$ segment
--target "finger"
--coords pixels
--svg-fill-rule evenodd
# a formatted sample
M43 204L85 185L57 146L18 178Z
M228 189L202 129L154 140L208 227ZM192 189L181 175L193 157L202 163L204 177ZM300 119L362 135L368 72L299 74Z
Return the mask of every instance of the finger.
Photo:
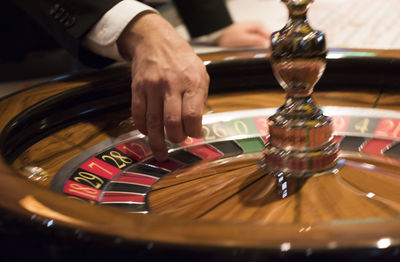
M269 45L269 41L264 37L258 34L253 34L249 33L243 39L243 45L258 47L266 47Z
M175 94L171 95L166 94L164 102L164 122L168 139L174 143L178 143L183 141L187 138L183 128L182 119L182 97L180 93Z
M146 135L147 135L146 120L146 116L147 100L142 88L141 89L139 85L132 84L131 112L131 114L135 124L135 127L142 133Z
M204 93L203 89L199 88L196 93L192 90L187 90L184 94L183 99L182 114L183 120L184 130L187 135L192 137L199 138L203 136L202 125L202 115L204 107L205 99L206 95Z
M249 32L255 33L260 35L261 36L266 38L267 40L270 36L271 32L267 29L263 23L256 21L257 22L253 22L249 28Z
M163 110L163 100L159 94L158 96L156 91L152 97L148 99L147 108L146 121L147 135L149 140L149 144L152 151L156 160L161 161L165 161L168 157L168 153L165 141L164 131Z

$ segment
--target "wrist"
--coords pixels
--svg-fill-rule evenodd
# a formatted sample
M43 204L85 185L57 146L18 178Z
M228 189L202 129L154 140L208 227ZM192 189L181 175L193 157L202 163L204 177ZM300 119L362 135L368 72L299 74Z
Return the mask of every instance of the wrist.
M148 32L150 31L158 30L159 26L158 21L163 19L159 14L149 11L150 12L145 11L138 15L133 19L129 23L118 38L117 43L118 49L122 57L127 60L132 60L135 54L136 47L152 34Z

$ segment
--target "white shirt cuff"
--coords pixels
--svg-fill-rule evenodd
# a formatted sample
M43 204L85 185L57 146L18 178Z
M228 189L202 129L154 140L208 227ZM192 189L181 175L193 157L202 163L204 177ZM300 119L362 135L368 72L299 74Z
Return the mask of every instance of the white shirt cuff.
M145 11L157 12L156 10L146 5L134 0L123 0L117 4L106 13L104 15L84 38L83 41L83 45L88 48L93 52L99 55L116 60L123 60L123 59L119 52L117 45L117 41L121 33L133 18Z

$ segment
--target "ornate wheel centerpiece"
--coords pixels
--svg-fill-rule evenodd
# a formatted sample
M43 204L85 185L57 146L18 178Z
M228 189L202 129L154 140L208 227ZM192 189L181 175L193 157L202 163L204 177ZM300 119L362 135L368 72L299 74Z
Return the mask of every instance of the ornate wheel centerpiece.
M290 177L304 178L320 172L333 172L336 166L339 147L333 140L333 123L331 118L323 115L322 111L313 100L311 96L315 85L321 77L326 67L326 57L327 51L324 33L312 29L307 21L307 11L313 0L290 1L283 0L289 10L289 19L285 27L271 35L272 46L271 64L275 77L286 92L286 102L268 120L269 140L265 147L263 160L264 168L277 177L278 181ZM282 197L287 197L287 190L282 190Z

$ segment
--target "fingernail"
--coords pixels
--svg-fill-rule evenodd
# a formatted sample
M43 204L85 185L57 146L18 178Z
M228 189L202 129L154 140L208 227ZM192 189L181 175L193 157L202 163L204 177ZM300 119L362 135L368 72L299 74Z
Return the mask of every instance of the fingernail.
M154 155L156 159L156 160L161 162L167 160L168 158L168 154L167 154L163 152L155 152Z

